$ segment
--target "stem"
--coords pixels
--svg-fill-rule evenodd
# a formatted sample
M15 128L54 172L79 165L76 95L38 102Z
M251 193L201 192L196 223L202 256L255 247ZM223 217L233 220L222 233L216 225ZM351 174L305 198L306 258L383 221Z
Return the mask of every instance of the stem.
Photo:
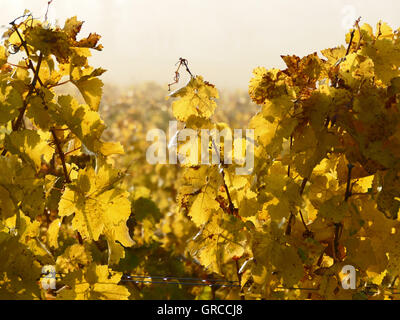
M64 153L64 157L65 156L78 150L82 148L81 147L77 147L79 148L76 148L67 152Z
M31 60L30 57L29 49L26 42L22 37L18 29L15 25L15 22L13 22L11 23L21 42L21 44L24 48L25 51L27 55L28 61L28 65L30 69L34 72L34 74L38 73L38 70L36 70L35 69ZM43 85L42 81L38 78L37 80L40 84L42 87ZM40 65L38 60L38 69L40 68ZM41 60L40 56L42 56L42 52L39 57L39 60Z
M30 86L29 92L28 93L23 103L23 106L19 113L18 117L12 126L12 131L17 131L20 127L23 121L23 118L27 108L28 104L28 100L35 90L36 83L39 81L41 82L39 76L39 72L43 57L43 53L40 53L36 69L34 67L30 59L31 58L28 58L30 66L29 68L33 71L34 71L34 77ZM7 154L7 150L5 148L0 155L4 156ZM26 50L28 50L27 47Z
M80 235L79 231L77 231L77 237L79 244L83 245L81 244L83 244L83 240L81 234Z
M169 92L170 90L172 85L177 84L179 81L180 76L179 71L179 70L182 65L185 66L186 70L193 79L193 76L191 72L188 67L188 63L187 59L181 58L179 58L178 65L178 66L175 72L174 81L173 83L168 84Z
M30 68L26 66L23 66L15 64L8 62L7 63L8 65L19 68L27 70Z
M66 183L70 183L71 181L69 177L69 176L66 165L64 152L63 151L59 140L54 129L49 130L51 131L60 159L61 160L64 174Z
M355 33L355 29L353 29L351 33L350 38L349 44L347 49L345 57L346 56L350 53L351 46L354 38Z
M347 201L351 195L350 185L351 183L351 172L354 167L350 162L348 165L348 171L347 182L345 196L345 202L347 202Z
M290 235L291 233L291 229L292 221L294 217L294 215L292 211L291 210L290 214L286 228L285 233L285 235Z
M307 182L308 182L308 178L304 178L301 185L300 190L300 195L301 197L303 193Z
M29 59L31 66L30 68L34 71L34 77L30 86L30 89L26 98L25 99L23 106L17 119L13 126L13 131L17 131L19 128L21 126L24 114L27 108L29 98L33 93L35 89L36 83L38 82L39 78L39 71L41 64L43 56L42 52L39 56L39 61L38 59L36 70L33 66L31 61Z
M231 214L234 214L236 209L232 201L228 187L225 181L225 173L221 163L221 159L219 155L219 150L217 150L217 148L213 139L211 138L214 149L219 158L219 164L221 176L222 176L223 184L228 200L229 204L229 209Z
M68 83L72 81L71 80L67 80L65 81L51 85L48 85L48 87L49 89L55 87L63 85Z
M303 211L299 210L300 216L303 224L306 230L306 232L308 232L309 234L310 231L307 226L303 217L302 212Z

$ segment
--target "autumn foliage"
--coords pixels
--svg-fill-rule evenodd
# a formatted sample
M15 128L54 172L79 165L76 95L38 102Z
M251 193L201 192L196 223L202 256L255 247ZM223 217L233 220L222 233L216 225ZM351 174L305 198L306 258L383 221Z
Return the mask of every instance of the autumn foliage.
M99 78L106 70L91 67L88 62L92 50L101 51L100 36L92 32L88 37L78 38L83 23L73 17L62 27L54 27L34 19L28 12L13 22L6 33L4 46L0 46L0 260L0 299L7 299L371 299L394 299L400 273L400 226L398 214L400 206L400 36L385 23L378 23L374 31L368 24L355 26L346 37L347 45L324 50L304 57L284 56L285 70L256 67L249 85L249 94L232 103L226 96L219 100L218 89L200 76L191 76L188 83L170 94L166 102L163 89L151 87L115 99L103 94L103 83ZM146 132L154 127L166 130L169 120L179 120L182 126L199 132L203 129L250 128L255 130L255 141L242 140L243 145L251 144L255 154L254 169L247 175L235 175L235 164L203 165L188 162L184 165L151 165L146 162ZM353 265L357 271L357 289L347 290L341 286L344 265ZM42 288L42 266L54 265L57 271L56 288ZM192 277L214 285L219 279L236 284L207 286L182 284L177 277ZM176 278L174 287L150 282L155 276ZM59 92L65 85L77 91L73 96ZM129 282L129 275L140 275L148 281ZM19 64L11 63L9 59L22 53ZM249 119L253 106L250 99L258 105L256 114ZM186 141L178 147L187 150L191 147Z

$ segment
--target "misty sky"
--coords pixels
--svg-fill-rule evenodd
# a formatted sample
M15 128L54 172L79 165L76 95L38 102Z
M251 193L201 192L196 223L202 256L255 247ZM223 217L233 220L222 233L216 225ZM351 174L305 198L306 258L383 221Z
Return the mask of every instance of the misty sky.
M49 17L51 21L58 20L62 26L65 19L75 15L85 22L81 35L93 32L101 34L104 50L100 53L95 53L91 61L94 66L101 66L109 70L102 78L106 81L125 85L129 85L144 81L154 81L164 84L171 82L174 72L175 64L181 56L189 60L189 66L194 74L200 74L220 88L240 88L246 90L253 69L258 66L273 67L283 67L280 54L294 54L302 56L314 51L344 43L345 28L350 26L358 16L362 16L362 21L375 25L381 18L395 28L400 27L400 1L396 0L300 0L130 0L54 0L50 8ZM46 10L47 0L0 0L0 25L6 24L23 13L24 8L30 9L36 17L43 17Z

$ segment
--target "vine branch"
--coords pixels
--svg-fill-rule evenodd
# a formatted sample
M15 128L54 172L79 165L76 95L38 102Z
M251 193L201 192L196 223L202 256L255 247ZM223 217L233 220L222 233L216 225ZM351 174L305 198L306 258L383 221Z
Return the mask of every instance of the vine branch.
M51 131L57 151L61 160L64 174L66 183L70 183L71 181L67 170L65 158L65 155L62 149L61 144L58 138L54 128L53 128L49 131Z
M176 84L179 82L180 76L179 70L183 65L186 69L186 70L193 79L193 76L188 66L188 60L183 58L179 58L179 61L175 64L178 65L178 66L175 72L174 80L175 81L169 84L168 85L168 91L170 91L172 85Z

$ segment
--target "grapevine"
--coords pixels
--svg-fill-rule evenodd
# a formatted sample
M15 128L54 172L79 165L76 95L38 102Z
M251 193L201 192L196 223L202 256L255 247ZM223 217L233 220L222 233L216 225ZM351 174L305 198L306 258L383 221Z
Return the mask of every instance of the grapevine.
M91 51L103 51L98 33L79 38L83 23L75 17L66 20L62 27L40 21L27 12L10 23L0 51L0 299L391 299L397 299L400 271L400 227L398 214L400 207L400 42L399 31L379 21L375 29L358 19L346 37L346 44L302 57L283 55L284 69L254 68L247 94L221 95L215 86L194 72L187 59L179 58L172 85L179 87L165 98L167 89L151 84L135 87L122 95L99 79L106 70L89 65ZM198 133L198 138L178 142L177 153L190 161L175 164L150 164L146 158L146 133L155 127L167 132L169 122L179 121L178 137L186 129ZM254 140L244 136L234 143L230 155L227 138L219 141L212 137L206 146L207 155L217 154L218 163L205 163L188 155L201 146L201 131L232 131L237 128L254 129ZM356 269L356 286L350 290L342 285L347 265ZM254 164L244 176L237 173L247 155L248 149L254 151ZM187 84L179 84L180 72L186 72L190 78Z

